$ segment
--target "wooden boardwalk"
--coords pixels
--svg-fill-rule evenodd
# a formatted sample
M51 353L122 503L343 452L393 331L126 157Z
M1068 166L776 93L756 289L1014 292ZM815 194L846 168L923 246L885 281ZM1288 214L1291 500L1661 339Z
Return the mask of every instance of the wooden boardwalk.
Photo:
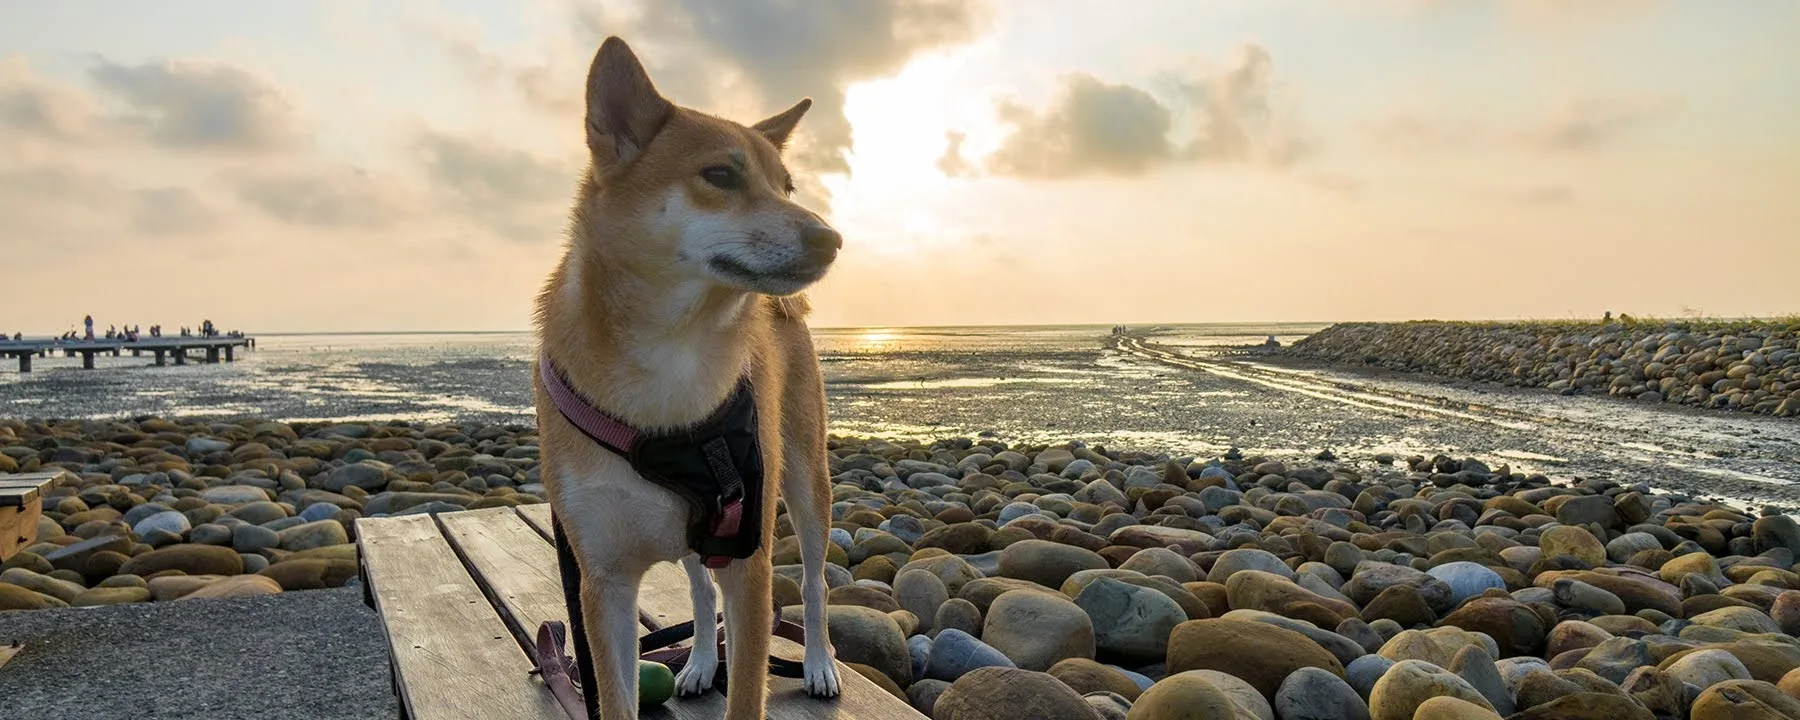
M61 353L66 357L81 355L84 369L94 369L97 355L121 356L127 350L135 357L149 352L154 355L155 365L162 366L171 358L176 365L186 365L190 351L204 351L204 362L235 361L235 349L241 347L254 349L255 338L247 336L163 336L159 337L141 337L136 341L98 339L68 341L57 339L21 340L0 339L0 358L16 358L20 373L31 372L33 357L47 357L54 353Z
M541 621L568 620L551 532L549 504L358 520L356 525L365 581L389 640L395 685L405 715L416 720L473 718L555 720L566 718L543 682L527 672L533 666L526 652ZM835 699L812 699L805 694L798 680L771 676L768 709L770 720L926 720L903 701L839 662L842 695ZM691 619L692 612L685 572L672 563L659 563L646 576L638 599L642 634ZM641 714L646 719L716 720L724 715L723 696L713 692L694 698L677 698ZM801 645L773 637L771 649L778 656L798 660L804 655Z

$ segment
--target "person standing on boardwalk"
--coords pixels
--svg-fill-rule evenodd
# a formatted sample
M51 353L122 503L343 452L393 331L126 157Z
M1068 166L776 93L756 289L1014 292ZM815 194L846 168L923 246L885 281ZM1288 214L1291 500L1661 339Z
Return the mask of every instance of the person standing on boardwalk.
M94 322L91 314L84 317L85 335L85 339L90 341L94 339Z

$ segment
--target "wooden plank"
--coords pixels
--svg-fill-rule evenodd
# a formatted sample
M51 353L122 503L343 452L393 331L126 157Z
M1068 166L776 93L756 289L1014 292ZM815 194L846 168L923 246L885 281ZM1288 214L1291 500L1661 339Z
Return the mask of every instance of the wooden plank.
M437 521L481 587L524 648L533 644L538 626L547 620L567 620L555 548L511 508L498 508L438 514Z
M447 718L515 718L541 720L560 717L561 711L541 682L527 672L533 666L428 514L383 518L357 520L358 542L373 596L388 639L399 693L412 720Z
M0 645L0 670L10 660L15 656L22 652L24 648L22 644L13 644L9 645Z
M837 666L842 694L837 699L814 699L805 694L800 680L776 677L769 678L768 716L773 720L926 720L926 716L840 662ZM653 630L691 619L693 610L685 571L673 563L657 563L645 575L638 599L640 615ZM669 707L681 706L682 718L691 706L703 709L696 717L723 717L724 698L715 692L696 698L672 700ZM518 506L517 512L547 537L550 526L549 505ZM781 657L800 661L804 655L804 647L782 638L771 638L771 653ZM557 609L563 608L559 599Z

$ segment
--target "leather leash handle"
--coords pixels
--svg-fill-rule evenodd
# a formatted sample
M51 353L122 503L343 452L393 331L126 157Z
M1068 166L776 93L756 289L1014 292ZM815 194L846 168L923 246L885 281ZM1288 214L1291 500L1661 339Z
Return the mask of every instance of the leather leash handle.
M571 676L575 668L575 661L562 653L565 637L565 625L560 621L545 621L538 629L534 647L536 667L533 671L540 674L560 706L572 720L590 720L581 691Z

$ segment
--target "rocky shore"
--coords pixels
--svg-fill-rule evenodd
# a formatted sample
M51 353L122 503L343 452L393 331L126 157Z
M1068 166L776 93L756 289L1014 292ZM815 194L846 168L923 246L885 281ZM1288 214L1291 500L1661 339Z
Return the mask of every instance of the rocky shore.
M921 442L834 438L830 632L842 661L939 720L1187 720L1460 720L1464 718L1749 720L1800 716L1800 524L1777 508L1749 508L1613 482L1527 475L1473 458L1423 457L1170 457L1081 445L1018 446L984 437ZM356 576L354 518L540 502L534 430L525 426L232 422L146 418L132 421L0 421L0 471L64 468L72 473L50 491L38 541L0 571L0 611L261 594L344 585ZM775 601L799 620L798 548L786 517L777 524Z
M1566 394L1603 393L1648 402L1681 404L1791 417L1800 413L1800 322L1781 320L1734 322L1672 322L1627 320L1604 323L1545 322L1499 323L1410 322L1336 324L1299 341L1281 352L1291 356L1553 390Z

